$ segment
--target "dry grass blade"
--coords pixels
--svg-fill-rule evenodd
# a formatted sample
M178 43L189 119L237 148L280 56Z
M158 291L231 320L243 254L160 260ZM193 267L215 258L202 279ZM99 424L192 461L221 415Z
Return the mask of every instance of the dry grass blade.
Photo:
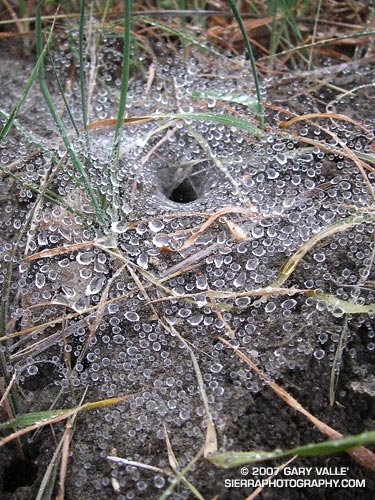
M168 458L169 463L173 471L176 472L179 470L179 465L176 457L173 450L170 440L167 428L164 422L163 423L163 428L164 426L166 444L167 448Z
M207 418L207 427L205 443L203 452L206 459L210 454L217 452L217 438L216 431L212 416L209 407L207 395L205 390L203 378L194 352L184 338L180 334L172 325L167 325L169 326L163 324L164 327L178 337L179 339L184 345L189 352L191 357L196 374L200 395L204 405Z
M69 450L71 431L73 423L74 416L68 418L63 438L63 442L61 458L60 473L59 489L55 500L64 500L65 496L65 483L67 471L67 467L69 455Z
M196 241L214 222L222 216L231 213L240 213L250 218L254 217L255 215L254 211L256 207L250 208L246 208L238 206L228 206L220 209L208 218L208 220L201 225L199 230L185 241L179 250L180 251L184 250L189 247L193 245Z
M266 482L267 481L273 478L279 474L283 469L295 460L295 459L299 457L296 455L291 458L279 466L277 468L274 474L266 478ZM245 500L253 500L264 490L264 486L260 486L255 489Z
M200 263L204 259L216 251L220 246L218 243L213 243L207 247L200 250L187 257L181 261L174 265L168 268L159 275L159 279L163 281L168 280L174 277L182 272L186 272Z
M320 149L336 155L343 156L350 159L354 162L362 176L370 194L373 199L375 198L375 194L374 189L366 174L366 170L373 172L375 172L375 169L359 158L359 156L348 147L343 140L342 140L334 133L330 131L330 130L315 123L311 123L315 127L319 129L334 139L335 142L340 145L342 149L340 150L318 142L308 138L304 137L297 136L299 141L316 146ZM304 121L310 122L306 117Z
M55 450L52 458L46 470L39 488L36 500L49 500L52 498L57 471L60 459L61 459L60 476L60 488L59 495L61 490L61 485L65 486L65 480L68 456L69 446L71 440L74 432L74 426L77 415L76 414L69 417L65 431ZM86 396L88 388L87 387L79 403L82 404ZM64 490L62 495L60 500L64 500ZM61 477L63 473L65 477ZM57 496L56 500L58 500Z
M106 120L102 120L94 122L89 123L87 127L89 131L90 130L96 130L109 127L114 129L117 123L117 119L104 119ZM155 119L151 116L140 116L142 117L125 118L124 121L124 125L129 125L139 123L147 122Z
M352 216L337 222L327 227L312 237L298 250L291 256L281 270L276 280L271 286L274 287L281 287L294 271L299 263L303 258L316 244L322 240L339 232L343 232L360 223L369 222L365 215L359 215L355 216Z
M5 403L10 392L15 381L16 381L17 373L15 372L12 377L8 384L7 388L4 391L2 386L3 384L3 379L0 380L0 390L2 394L2 396L0 402L0 410Z
M107 459L112 462L124 465L130 465L136 467L143 468L143 469L164 474L166 473L163 469L153 466L139 462L125 459L120 457L114 456L107 456Z
M338 439L343 437L343 435L318 419L309 412L292 396L284 389L276 383L271 381L267 375L252 361L243 353L238 349L230 344L227 340L221 337L218 337L221 343L234 350L237 356L244 360L261 379L274 391L276 395L282 399L288 405L303 415L323 434L331 439ZM363 446L360 446L346 451L347 454L360 465L375 472L375 454L371 451Z
M40 259L58 256L92 246L94 246L98 244L103 243L108 240L107 236L99 239L70 245L55 248L51 249L47 249L32 255L26 257L21 260L21 262L28 262Z
M372 133L368 129L361 124L355 120L345 115L340 114L336 113L310 113L301 116L297 116L287 121L287 122L283 121L279 122L280 128L284 129L288 128L296 123L303 121L306 121L317 118L320 119L334 119L351 123L362 130L367 134Z
M96 335L96 332L102 320L104 315L107 302L108 295L110 288L115 280L122 274L125 269L127 265L125 264L120 267L108 281L102 294L98 305L96 317L94 323L90 327L90 332L78 360L82 360L86 353L88 347L92 338Z

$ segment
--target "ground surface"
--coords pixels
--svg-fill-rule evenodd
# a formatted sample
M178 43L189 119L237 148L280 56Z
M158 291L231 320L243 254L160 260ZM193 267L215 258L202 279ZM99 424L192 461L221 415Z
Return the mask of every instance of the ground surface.
M207 418L192 357L177 331L192 348L200 370L221 450L285 449L325 439L313 425L282 401L230 350L218 340L219 334L241 349L310 412L342 434L354 434L374 428L374 327L371 315L346 314L340 305L311 297L312 290L358 304L373 304L373 226L371 216L373 171L362 174L353 160L310 144L303 139L330 143L331 150L343 146L314 124L318 123L337 135L351 149L365 153L372 152L374 91L370 85L374 69L372 60L333 66L329 61L312 73L277 76L263 81L267 132L260 140L243 131L213 123L176 121L163 131L153 122L125 128L120 172L112 174L120 189L119 219L112 222L122 257L113 253L114 248L92 246L15 266L10 291L9 329L13 332L50 322L48 328L36 328L18 344L10 344L11 362L19 377L24 411L46 410L58 396L57 408L75 406L87 388L85 402L130 394L129 400L112 407L79 414L70 447L65 499L158 499L170 482L163 473L111 462L106 457L114 455L170 471L165 436L166 429L180 469L188 464L204 444ZM1 146L2 162L24 182L45 183L84 215L73 216L63 207L56 207L7 176L1 176L1 264L5 283L14 242L27 222L25 234L19 237L16 259L44 249L92 241L92 228L84 217L91 211L66 159L51 161L51 154L63 150L36 89L24 106L20 123L41 137L45 150L35 157L35 138L29 139L21 132L14 132ZM147 94L145 80L132 81L127 116L198 111L223 112L256 122L246 106L213 99L192 99L192 91L253 95L254 89L246 61L195 54L185 63L181 55L155 61L156 76ZM33 441L31 461L25 465L17 462L14 447L1 449L0 482L3 500L36 498L40 483L64 430L62 425L44 429ZM294 460L293 466L346 467L346 478L367 480L364 488L265 488L259 499L371 499L375 490L374 474L344 455ZM201 458L188 472L187 477L206 499L245 499L253 488L227 488L224 479L257 477L251 472L242 477L239 468L222 471ZM92 174L103 193L112 190L105 167L113 133L103 127L92 133ZM116 61L109 59L102 71L113 75L93 94L92 121L115 117ZM2 56L2 78L15 84L4 84L3 108L9 112L31 66ZM280 277L280 269L297 250L326 228L344 219L350 226L344 231L334 231L314 244L273 294L264 291ZM286 132L278 126L290 116L324 111L328 110L357 119L368 131L340 119L298 123ZM333 405L329 401L330 379L335 355L342 345L344 349ZM102 301L106 301L100 322L84 356L80 357ZM193 498L191 491L181 482L169 498ZM34 473L25 487L16 482L21 466ZM68 94L79 119L78 87ZM63 55L55 57L60 69L67 65ZM184 243L194 234L198 237L189 244ZM280 463L263 462L272 468ZM26 219L36 205L31 220Z

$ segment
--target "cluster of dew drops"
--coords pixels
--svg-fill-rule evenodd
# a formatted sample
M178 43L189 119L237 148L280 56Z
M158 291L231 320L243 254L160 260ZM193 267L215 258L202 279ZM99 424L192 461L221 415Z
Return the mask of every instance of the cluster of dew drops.
M126 452L131 459L143 461L139 451L150 434L163 443L166 437L161 421L191 442L203 441L205 410L199 392L193 362L180 340L156 320L154 311L189 341L200 366L214 423L225 429L234 411L238 417L242 410L231 401L259 392L263 388L251 371L230 360L217 336L226 336L276 378L289 369L303 369L308 358L333 361L342 330L343 311L338 308L328 311L326 303L296 295L252 297L251 292L271 285L277 278L283 263L319 231L369 205L371 201L363 178L350 161L329 156L316 149L300 149L298 141L270 134L258 142L235 129L210 122L189 122L188 127L178 122L177 131L158 148L158 152L139 170L140 161L161 136L145 141L155 126L149 123L123 131L123 153L118 171L105 170L111 145L110 132L92 133L90 177L99 193L112 197L115 187L120 198L112 228L117 234L117 245L144 287L143 291L127 271L112 280L119 263L115 255L104 248L89 246L71 252L20 264L10 285L10 320L20 330L56 320L69 312L71 317L64 324L64 338L58 335L51 345L37 332L10 345L11 369L18 371L21 382L37 376L46 364L55 370L51 386L60 389L94 387L96 400L137 392L128 402L104 411L99 429L96 421L88 421L87 434L95 436L95 445L104 459L114 435L119 453ZM1 144L0 161L5 170L14 161L21 185L4 176L0 178L2 193L1 283L7 285L9 265L20 255L29 255L41 250L91 241L95 230L92 207L74 177L69 160L61 163L51 151L29 156L36 139L17 130ZM322 290L344 300L358 300L362 290L360 286L370 275L374 249L371 224L358 224L349 232L338 233L309 252L285 286ZM166 58L157 64L155 81L145 100L145 82L132 82L127 99L127 115L201 111L204 104L211 113L222 110L214 98L205 103L191 99L192 92L238 93L238 80L224 63L219 78L201 78L206 66L197 58L187 61ZM201 213L211 214L227 206L253 208L249 218L233 211L226 217L241 228L246 237L237 242L229 226L220 218L197 239L194 249L197 253L216 243L214 251L204 257L196 268L163 281L170 294L169 299L146 275L157 281L183 258L177 253L165 253L165 247L177 250L190 234L189 229L205 222ZM104 83L96 87L91 110L93 121L111 119L116 108L119 56L113 48L98 51ZM209 150L211 155L195 178L203 184L195 201L180 204L169 199L161 171L167 167L206 158ZM130 467L110 472L124 488L130 475L133 485L122 498L131 500L168 484L158 473L149 484L138 469ZM45 184L52 161L57 170L49 185L81 214L71 213L65 207L41 200L29 186ZM94 465L77 444L78 474L75 487L83 487ZM79 88L75 82L67 93L75 119L80 122ZM82 357L103 293L107 296L103 316ZM225 307L216 307L209 292L232 292L230 301L216 300ZM64 43L54 61L58 68L69 67ZM92 484L98 491L111 483L107 475ZM139 185L133 207L129 202L135 176ZM242 105L232 105L238 115L248 120L248 111ZM374 349L373 330L369 329L368 350ZM188 461L192 453L181 450L181 459ZM197 133L205 140L206 148L197 142ZM62 330L59 320L50 333ZM41 339L40 348L28 349ZM159 466L167 465L167 459L161 458ZM85 149L79 140L74 146ZM76 364L67 366L67 357ZM243 81L249 81L245 68ZM147 303L155 300L154 310ZM224 170L218 169L216 158Z

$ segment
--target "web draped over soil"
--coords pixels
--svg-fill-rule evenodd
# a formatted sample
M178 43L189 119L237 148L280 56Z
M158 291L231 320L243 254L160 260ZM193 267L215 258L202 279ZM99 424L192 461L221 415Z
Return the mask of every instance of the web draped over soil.
M110 464L106 456L113 455L169 470L166 430L181 469L189 463L204 443L207 417L192 358L176 332L191 346L199 366L220 448L238 450L286 448L322 438L317 432L270 394L256 375L219 341L218 336L226 337L319 417L343 433L355 433L373 427L374 332L372 315L346 314L345 304L364 306L374 303L373 282L373 167L362 172L336 141L315 124L328 128L349 148L365 155L373 150L373 89L358 90L355 96L338 97L328 86L309 97L304 77L275 89L275 79L264 83L268 132L259 140L242 130L207 121L175 120L163 129L166 119L124 126L119 171L113 172L108 164L113 131L102 124L91 132L90 178L97 189L113 203L120 199L110 238L99 231L93 219L93 211L59 139L52 135L52 124L36 90L27 102L18 126L1 145L1 163L6 170L1 177L1 275L5 294L9 294L8 334L20 333L6 342L11 365L22 388L25 411L45 410L58 397L58 407L76 405L87 388L86 401L129 395L129 401L79 416L70 448L71 454L66 482L67 498L127 499L156 498L169 484L168 476L129 465ZM221 112L256 121L247 107L212 98L193 99L192 92L253 95L249 68L243 59L221 61L197 54L185 63L181 55L155 63L155 78L148 92L145 80L131 82L127 111L129 117L168 113ZM236 473L219 470L202 460L190 470L188 478L206 498L244 498L246 490L227 491L223 479ZM118 81L116 57L110 58L92 98L92 123L115 117ZM359 119L367 130L340 119L298 123L288 131L277 126L289 116L276 108L282 105L292 112L322 111L331 100L335 111ZM34 484L17 493L21 499L34 495L55 446L53 435L46 428L36 442L38 473ZM349 225L317 240L283 279L280 272L297 251L329 227L339 227L340 223ZM342 456L328 459L330 464L348 464L352 477L363 477L365 472ZM335 406L329 407L330 375L335 362L338 383ZM79 90L74 83L68 97L79 121ZM317 492L287 491L288 498L316 498ZM191 491L182 483L171 498L191 498ZM338 73L349 89L357 86L355 75ZM371 77L373 66L361 68L362 83ZM48 249L58 249L46 257L26 258ZM58 204L52 202L47 193L57 193L64 201ZM66 54L56 55L56 64L66 65ZM266 498L277 498L280 491L269 490ZM341 362L337 362L337 349L345 351ZM369 492L374 480L365 475ZM319 148L305 138L328 146ZM84 154L84 146L78 142L74 145ZM12 498L5 487L3 498Z

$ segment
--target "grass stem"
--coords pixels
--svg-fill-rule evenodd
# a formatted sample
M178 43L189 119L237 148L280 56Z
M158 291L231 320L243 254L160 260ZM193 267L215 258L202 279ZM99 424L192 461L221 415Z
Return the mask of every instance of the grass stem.
M229 0L230 6L235 18L239 25L246 47L250 61L255 84L258 107L258 111L257 114L260 128L264 130L264 114L263 107L261 101L260 86L258 74L253 53L251 46L242 18L235 1L233 0Z
M39 70L39 76L41 91L60 135L64 143L68 153L76 170L93 205L96 214L97 220L103 230L107 229L107 222L99 203L97 194L89 180L89 179L79 158L72 145L62 121L57 111L47 86L45 78L44 65L41 63ZM37 7L36 28L37 54L39 58L43 51L41 14L41 1L38 0Z

